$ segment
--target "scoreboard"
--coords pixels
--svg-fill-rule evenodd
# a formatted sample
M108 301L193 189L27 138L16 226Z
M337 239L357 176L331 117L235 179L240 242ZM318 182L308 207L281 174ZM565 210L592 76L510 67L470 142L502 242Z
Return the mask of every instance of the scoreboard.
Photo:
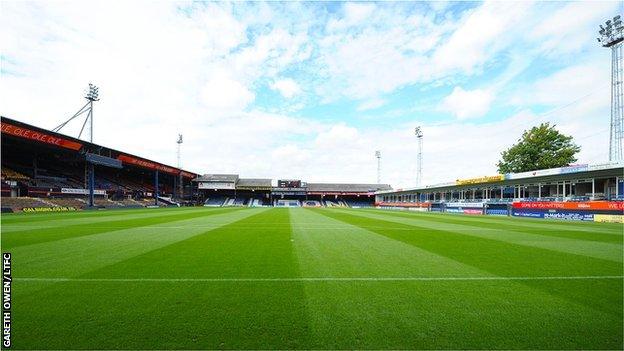
M278 188L300 188L302 184L301 180L278 180Z

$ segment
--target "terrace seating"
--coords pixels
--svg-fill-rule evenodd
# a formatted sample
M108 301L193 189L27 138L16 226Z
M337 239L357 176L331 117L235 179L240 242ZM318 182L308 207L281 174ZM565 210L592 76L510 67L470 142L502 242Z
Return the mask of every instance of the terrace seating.
M133 199L126 198L121 200L115 201L125 206L126 207L144 207L144 204L140 203L140 202Z
M265 206L263 200L261 199L250 199L250 201L248 205L250 207L260 207Z
M325 200L325 206L328 207L345 207L340 202L336 202L328 200Z
M359 207L370 207L374 205L373 201L357 200L346 199L342 201L348 205L346 206L358 208Z
M235 198L232 205L235 206L244 206L247 201L247 199L241 198Z
M227 198L219 196L213 196L215 197L211 197L205 200L204 205L205 206L209 207L210 206L215 207L222 206Z
M287 200L281 199L276 201L276 206L279 207L299 207L301 206L299 201L297 200Z
M23 174L8 168L4 167L2 167L1 174L2 179L22 181L26 181L31 179L27 176Z
M47 201L56 205L57 206L69 207L80 208L84 208L86 207L88 203L86 200L79 198L57 198L53 199L47 199Z
M19 211L27 207L50 207L50 204L45 202L38 198L26 197L1 197L0 202L1 206L13 209L15 211Z

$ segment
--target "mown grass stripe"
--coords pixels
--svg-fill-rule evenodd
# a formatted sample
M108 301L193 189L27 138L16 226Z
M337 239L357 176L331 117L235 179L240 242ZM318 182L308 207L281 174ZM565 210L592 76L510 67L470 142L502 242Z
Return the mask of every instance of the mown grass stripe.
M302 282L359 282L363 281L378 282L389 281L387 282L406 281L488 281L541 280L588 280L611 279L624 279L624 276L535 276L515 277L493 276L486 276L482 277L311 277L289 278L53 278L31 277L18 277L12 278L18 282L122 282L225 282Z
M583 256L558 254L538 260L543 251L530 246L496 244L467 234L505 235L504 222L499 230L389 216L384 219L359 217L370 211L326 209L330 213L343 217L342 213L359 214L346 221L328 217L320 210L278 209L247 209L191 219L125 229L103 223L92 224L112 231L17 247L13 250L15 326L13 335L16 349L463 349L620 349L623 340L622 295L624 280L622 270L612 270L610 261L599 260L583 261ZM66 281L24 280L20 278L58 278ZM548 236L553 245L567 240ZM69 279L100 279L104 281L74 281ZM168 212L157 208L149 213ZM198 209L179 209L190 213Z
M439 255L421 249L412 245L388 238L354 225L333 219L308 209L291 209L291 218L295 251L299 260L299 265L303 276L324 276L339 277L362 276L451 276L459 272L463 275L481 276L487 273ZM317 223L317 226L310 226L310 223Z
M562 231L560 227L551 228L545 220L542 226L526 226L517 221L511 221L504 226L506 231L520 232L535 235L551 236L579 240L620 244L624 244L624 235L621 233L615 233L605 232L601 233L579 230L573 227ZM450 223L475 227L500 230L501 226L500 222L491 220L489 218L477 220L472 217L456 214L447 214L443 217L431 216L418 216L417 219L440 223ZM416 217L409 213L394 211L386 211L383 215L414 219Z
M448 213L425 212L409 211L403 211L380 209L362 209L363 212L388 213L400 213L422 218L436 218L443 219L457 217L461 216L464 220L476 222L493 223L497 223L506 227L507 225L520 226L531 228L546 228L554 230L566 230L583 231L600 234L609 234L621 236L623 235L622 229L624 225L615 223L603 223L583 221L572 221L558 220L554 219L550 220L509 216L473 216Z
M426 222L408 224L398 223L391 219L372 218L360 212L352 211L342 211L318 210L321 214L367 229L384 236L411 244L423 249L480 269L497 276L527 276L531 275L558 276L569 276L576 275L591 276L598 275L621 276L624 270L620 263L579 255L570 254L480 237L447 230L435 230ZM614 292L589 290L579 291L569 291L550 286L539 281L520 281L522 283L547 292L553 295L613 314L621 314L621 309L615 310L613 305L605 302L612 299L606 298L595 299L597 295L605 294L610 295ZM415 231L395 231L394 228L405 228L413 227ZM370 226L377 226L382 223L386 225L385 229L368 228Z
M129 229L144 226L150 226L161 223L166 223L230 212L240 210L238 209L206 209L201 211L185 212L163 215L156 213L152 215L144 217L136 218L130 215L111 221L106 221L106 226L91 225L90 223L83 223L64 226L62 228L54 227L42 229L35 229L17 232L3 233L2 241L3 247L10 249L22 246L35 244L103 233L114 230Z
M76 225L87 225L100 224L122 220L147 218L158 217L165 217L175 215L196 213L208 211L212 209L200 208L189 209L172 211L168 209L160 213L160 209L140 210L135 212L127 211L120 213L115 212L114 214L103 212L103 216L96 216L76 217L57 219L51 219L47 221L31 223L31 219L23 219L22 222L9 224L2 223L3 227L2 229L3 233L9 233L41 230L45 229L60 228Z
M34 213L4 213L0 215L3 225L10 225L13 227L20 226L32 226L33 223L44 222L46 226L52 225L56 223L62 223L74 220L87 219L97 219L101 218L105 219L109 217L146 214L151 215L157 214L162 215L167 215L168 213L185 212L204 209L202 208L192 208L176 207L174 208L163 208L151 209L143 208L121 209L86 210L71 212L56 212Z
M169 285L146 291L143 287L127 290L130 296L144 301L142 312L117 310L119 305L109 306L118 314L124 315L123 321L136 320L131 329L119 329L124 348L168 348L163 340L174 345L188 345L189 340L186 334L201 335L195 348L204 349L256 349L259 345L271 349L305 348L308 343L306 305L302 282L293 282L276 289L273 284L259 282L250 287L236 284L195 286L190 280L183 290L176 291ZM223 226L117 262L86 273L76 279L106 279L111 276L124 276L128 279L147 276L193 277L210 275L259 277L270 274L280 274L294 278L300 276L292 250L289 212L260 209L247 209L254 214ZM84 303L86 296L99 296L109 288L104 284L87 286L90 292L76 287L73 281L61 281L30 296L28 314L39 318L29 320L28 329L39 330L61 312L69 323L61 330L52 325L53 332L77 335L71 342L87 349L95 348L103 340L97 329L85 331L80 321L91 316L92 312L63 313L62 307L46 303L46 296L55 296L63 292L71 294ZM149 329L160 335L147 345L131 337L137 333L148 333ZM268 229L252 231L242 230L238 227L252 227L256 223ZM172 325L184 329L175 333L168 333ZM59 339L51 332L50 339L57 344ZM168 323L162 323L162 313L168 316ZM166 291L173 291L169 296Z
M406 229L411 226L415 230L442 230L513 244L570 254L617 262L623 262L623 244L579 240L567 238L525 233L512 230L507 230L505 226L501 226L497 229L493 228L481 228L476 225L466 225L441 221L442 222L432 221L427 217L409 217L395 216L391 214L362 211L351 211L337 210L340 212L363 217L407 225Z
M99 233L95 235L82 236L18 247L11 249L13 257L13 275L18 276L29 276L37 274L60 277L73 276L78 276L127 259L209 231L258 213L264 210L248 209L237 211L230 211L184 220L177 222L182 228L186 224L191 225L202 224L202 228L193 228L171 229L146 226L142 227L123 229Z

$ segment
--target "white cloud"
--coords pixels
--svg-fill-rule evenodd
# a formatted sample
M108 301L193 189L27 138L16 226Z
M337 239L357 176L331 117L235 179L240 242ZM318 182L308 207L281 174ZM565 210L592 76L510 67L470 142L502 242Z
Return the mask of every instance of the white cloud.
M542 50L555 57L564 53L571 53L576 52L590 45L597 47L595 39L597 33L598 25L611 18L618 13L618 8L619 2L615 1L593 1L589 7L587 2L567 2L560 8L550 12L529 33L530 37L534 40L538 41Z
M99 85L102 99L95 107L96 143L175 165L175 134L184 133L183 164L190 170L203 173L224 172L250 177L295 177L311 181L375 182L376 174L375 150L382 150L382 180L398 187L414 185L416 141L412 133L414 125L422 125L425 134L424 171L425 184L494 172L500 151L518 138L523 129L545 120L555 121L562 130L577 137L583 148L579 162L598 162L606 159L609 108L608 85L609 54L580 63L575 55L557 57L562 70L535 82L529 77L517 95L514 108L526 107L523 112L506 119L485 124L467 120L487 113L500 98L499 92L529 65L523 61L494 88L480 81L476 90L462 90L492 64L501 64L506 57L499 55L513 45L525 58L539 57L540 53L577 53L596 41L554 19L563 35L535 25L551 14L563 18L579 12L576 22L594 35L594 23L615 5L602 4L594 11L594 3L565 3L561 14L540 13L541 6L554 8L560 4L486 3L458 14L409 11L410 3L346 3L338 16L312 4L290 3L197 3L189 10L169 2L4 2L0 14L0 40L2 44L1 114L49 129L68 117L83 104L82 90L90 80ZM357 110L391 108L392 92L411 84L457 84L442 106L460 120L448 125L416 121L390 127L367 120L367 126L339 119L330 122L320 113L301 116L258 111L256 89L266 81L284 96L303 101L318 101L305 95L317 91L321 100L345 100ZM608 88L546 117L534 114L527 108L536 103L556 106L584 96L598 81L603 81ZM78 127L66 131L75 135Z
M326 149L332 149L349 147L353 146L352 143L356 142L358 135L358 131L355 127L350 127L342 123L340 124L334 125L328 130L319 133L316 138L315 142L318 147Z
M373 3L362 3L348 2L344 4L343 10L344 12L344 17L340 19L332 19L328 22L327 26L328 30L332 31L344 29L356 25L361 24L373 14L376 9L376 5Z
M385 105L387 102L386 100L378 98L374 98L369 100L365 101L358 105L359 106L355 109L358 111L364 111L369 110L376 109Z
M481 72L483 67L525 34L525 27L531 26L532 2L503 3L499 2L487 2L464 12L457 17L451 13L446 13L442 20L428 13L402 14L400 5L378 5L372 13L366 12L366 25L351 29L347 26L342 31L330 31L330 35L320 40L320 64L323 73L321 87L317 90L328 102L343 97L355 99L369 99L392 92L407 85L442 80L457 74L474 75Z
M220 77L216 77L206 82L202 90L202 101L208 108L225 109L243 109L253 101L256 95L250 91L243 84L226 77L222 76Z
M487 2L466 15L462 23L433 55L432 63L436 72L447 73L459 70L470 75L476 69L492 58L495 54L513 43L511 38L525 19L532 5L530 2Z
M271 89L279 91L281 95L287 98L291 98L301 93L301 88L294 79L286 78L284 79L280 79L275 81L270 85Z
M443 110L451 112L459 119L464 119L480 117L486 114L489 110L494 97L491 92L487 90L478 89L466 91L460 87L455 87L451 94L444 98L442 105Z

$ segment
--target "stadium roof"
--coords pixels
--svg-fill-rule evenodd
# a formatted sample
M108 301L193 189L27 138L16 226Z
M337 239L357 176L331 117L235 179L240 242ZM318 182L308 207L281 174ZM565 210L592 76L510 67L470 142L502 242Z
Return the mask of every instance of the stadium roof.
M272 184L272 180L270 179L256 178L240 178L237 184L237 188L271 188Z
M236 183L239 179L239 176L236 174L205 174L203 175L198 177L193 180L193 181L198 182L232 182Z
M380 191L376 194L389 194L415 192L427 193L428 192L447 191L455 189L460 189L473 188L478 189L491 187L521 185L528 185L542 183L569 181L605 177L622 177L624 174L624 162L607 162L599 164L586 164L572 165L564 167L538 170L519 173L511 173L464 179L458 179L454 181L412 188L396 189L388 191Z
M312 192L372 192L390 190L393 188L390 185L386 184L359 184L337 183L307 183L307 191Z
M22 122L0 115L2 137L7 136L34 143L44 146L60 148L67 150L72 150L78 153L84 153L88 152L106 156L120 160L123 164L141 168L160 171L166 173L178 175L181 173L184 177L191 178L195 177L197 173L185 171L178 168L144 158L128 153L89 142Z

